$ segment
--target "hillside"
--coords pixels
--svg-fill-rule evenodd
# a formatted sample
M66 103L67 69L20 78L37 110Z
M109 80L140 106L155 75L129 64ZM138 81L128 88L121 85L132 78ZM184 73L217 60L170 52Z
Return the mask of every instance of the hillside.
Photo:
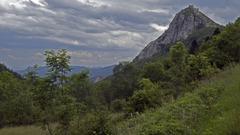
M182 134L187 135L185 134L193 135L191 134L204 135L240 135L240 113L240 101L239 97L240 93L240 67L239 65L226 70L219 74L208 80L202 81L193 93L186 93L184 96L173 102L156 109L147 111L144 113L132 118L125 121L117 122L117 126L113 128L116 130L116 135L153 135Z
M20 79L21 77L22 79L21 75L13 71L8 68L3 64L0 64L0 72L8 72L12 74L16 77Z
M240 66L238 65L227 69L223 72L218 74L211 79L202 81L193 93L187 93L179 99L171 103L167 104L162 107L147 111L146 112L129 119L119 121L119 117L122 117L122 114L117 114L111 115L111 123L110 125L114 135L157 135L161 134L165 135L170 134L187 134L194 135L192 134L203 135L236 135L240 134L240 128L239 130L240 122L240 101L239 97L240 93ZM29 135L35 135L35 132L43 132L40 128L36 127L19 127L15 128L8 128L0 129L0 135L25 135L26 133Z

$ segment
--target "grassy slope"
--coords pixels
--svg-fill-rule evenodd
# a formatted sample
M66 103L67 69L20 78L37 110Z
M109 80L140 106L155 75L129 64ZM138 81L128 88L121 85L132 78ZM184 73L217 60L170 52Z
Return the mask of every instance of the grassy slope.
M209 80L205 81L192 93L188 94L180 99L173 103L168 104L161 108L155 109L157 110L148 111L134 118L130 119L126 121L119 122L114 130L116 134L120 135L155 134L165 134L166 132L169 134L187 134L183 132L187 132L191 134L214 135L240 135L240 66L235 67L227 70L217 75L213 78ZM202 107L205 101L199 98L202 93L208 93L213 95L214 98L211 97L206 101L213 102L211 106L208 107L211 109L206 109L206 107ZM223 90L219 94L213 89L218 87ZM185 112L184 119L177 115L182 115L181 111ZM170 133L168 132L175 129L179 127L179 131L174 131L174 133ZM195 117L191 116L193 113ZM184 127L185 125L189 128Z
M45 135L47 134L38 127L32 126L26 126L24 127L20 127L8 128L0 129L0 135Z
M216 101L217 101L212 108L207 114L199 115L199 121L195 127L200 135L239 135L240 131L240 97L240 65L219 74L210 80L205 81L197 90L189 95L188 94L180 99L173 103L168 104L161 108L154 110L148 111L134 118L128 120L115 123L113 129L116 135L137 135L142 134L142 130L147 128L148 129L155 128L154 124L158 125L160 121L160 123L166 121L171 117L172 113L171 111L167 114L169 110L173 110L180 105L184 107L190 103L197 101L194 97L200 93L204 91L205 87L214 87L223 86L223 90L219 96ZM0 129L0 135L45 135L43 131L39 127L31 126L23 127L8 128ZM199 108L194 108L194 105L189 107L197 110ZM188 111L191 112L192 110Z
M210 118L203 123L201 129L205 129L205 133L211 135L239 135L240 133L240 66L237 66L237 67L219 75L215 79L217 83L216 84L220 83L224 85L225 89L219 101L216 106L215 110L212 111L218 111L221 113L217 113L211 118Z

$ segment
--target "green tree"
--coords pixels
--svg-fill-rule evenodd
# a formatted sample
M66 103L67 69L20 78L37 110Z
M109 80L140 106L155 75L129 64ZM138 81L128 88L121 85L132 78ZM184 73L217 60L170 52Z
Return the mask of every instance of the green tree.
M171 80L172 86L175 91L175 93L173 93L175 98L180 94L185 86L186 86L187 82L187 66L186 62L188 55L189 55L187 50L184 44L180 42L178 42L178 43L170 48L169 59L170 63L170 67L167 71L171 78Z
M75 111L75 99L71 96L71 92L70 91L66 85L68 79L67 75L70 70L70 57L67 53L67 51L63 49L56 52L52 50L51 51L47 51L45 52L46 60L45 58L46 66L47 64L49 70L48 71L47 77L41 80L38 88L35 93L35 100L37 103L41 111L41 116L40 117L44 127L47 129L50 135L57 134L61 134L66 135L70 134L69 130L70 126L70 123L73 117L73 115ZM52 122L56 122L59 126L54 131L50 126Z
M98 97L98 98L102 103L107 105L108 109L110 109L110 106L114 98L113 96L114 92L111 86L111 81L109 80L104 80L100 82L95 85L96 97Z
M216 70L214 66L213 67L209 61L209 59L205 56L200 54L196 55L190 55L187 59L188 79L191 81L195 81L200 80L206 77L210 77L212 74L216 72Z
M143 77L148 78L153 82L163 81L167 78L166 77L164 73L165 72L163 66L164 65L160 62L152 62L154 63L150 63L144 66L143 75Z
M76 98L77 102L86 102L88 97L92 96L91 95L92 84L89 78L89 72L87 71L83 71L83 72L76 74L75 74L70 77L68 85L68 86L70 90L71 88L72 96Z
M129 98L129 104L131 108L132 108L134 112L143 112L145 109L154 107L158 106L162 104L162 92L158 85L157 85L153 83L148 79L142 79L140 83L141 83L142 90L135 91L133 96Z
M39 79L40 79L37 72L38 68L38 65L34 65L33 67L29 67L27 72L24 76L28 84L32 86L32 89L36 84L37 86L36 82L37 84Z
M17 78L11 73L7 71L5 72L1 72L0 75L0 126L18 125L29 124L33 123L35 121L34 116L34 108L33 104L32 95L27 86L27 85L24 80L20 80Z
M57 87L63 90L63 88L64 84L66 83L67 77L67 73L71 70L69 65L70 63L70 58L72 58L68 55L66 50L64 49L62 49L56 52L52 50L48 51L45 51L45 54L44 54L46 58L45 61L48 68L49 69L48 74L49 77ZM63 91L62 90L62 95L63 93Z
M75 126L72 130L72 135L105 135L112 135L109 124L108 112L100 111L99 112L95 112L89 113L81 120L80 125L78 128L76 127Z
M114 93L113 92L114 99L119 98L123 98L127 99L128 97L133 95L134 89L135 91L138 87L138 83L141 78L141 69L132 63L124 66L121 71L116 73L112 79L111 82L111 87Z
M220 34L216 35L210 40L202 45L201 50L202 53L207 57L208 57L212 65L216 65L218 68L222 69L230 63L235 62L240 62L240 38L240 20L238 19L235 23L229 24L226 27Z

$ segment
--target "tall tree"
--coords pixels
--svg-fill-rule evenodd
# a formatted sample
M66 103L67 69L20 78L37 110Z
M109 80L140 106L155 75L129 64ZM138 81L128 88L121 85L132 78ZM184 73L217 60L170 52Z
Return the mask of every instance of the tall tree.
M66 82L67 76L66 78L67 73L71 71L69 64L70 66L70 58L72 58L68 55L66 50L64 49L62 49L56 52L54 50L46 51L45 52L46 60L45 58L46 66L47 64L49 70L48 73L49 76L56 85L57 86L62 89L63 89L63 86Z
M70 121L72 120L74 111L75 111L75 101L71 94L70 90L66 88L66 83L68 79L67 75L70 70L70 56L68 55L66 50L62 49L62 50L55 51L51 50L45 52L45 57L46 57L45 61L48 68L48 73L46 78L42 79L42 80L36 93L36 98L41 110L42 116L41 115L43 124L48 130L50 135L56 134L61 135L61 134L66 135L71 134L69 133ZM53 130L50 126L52 121L57 122L58 126L57 130Z
M170 66L169 73L171 77L171 81L174 89L175 89L174 97L176 98L181 92L186 84L186 77L187 69L186 60L189 54L188 53L186 48L184 44L180 42L177 43L177 44L172 47L171 46L169 57L170 62Z

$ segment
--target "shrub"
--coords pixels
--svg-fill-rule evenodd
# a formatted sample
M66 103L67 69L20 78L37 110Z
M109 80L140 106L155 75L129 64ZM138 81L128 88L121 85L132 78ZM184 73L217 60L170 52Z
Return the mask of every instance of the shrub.
M85 116L84 117L84 118L79 121L75 121L74 125L73 125L71 130L73 135L80 135L78 134L85 135L110 135L112 134L108 124L108 119L107 114L109 113L103 112L98 112L100 113L95 112L94 113L90 113Z
M187 60L188 72L189 79L193 81L195 80L199 80L204 78L205 77L210 77L214 72L215 74L216 70L211 64L209 61L209 59L205 56L198 54L200 55L190 55Z
M144 66L143 75L146 78L148 78L153 82L163 81L166 80L162 63L158 62L153 62L155 63L151 63Z
M154 84L148 79L143 79L141 82L143 88L142 89L142 90L135 91L134 95L133 96L129 98L129 104L131 108L132 108L134 112L143 112L145 109L155 107L158 105L161 105L162 101L161 99L162 97L162 93L158 86L159 85Z
M168 105L163 108L154 114L154 121L151 121L151 123L147 123L143 127L143 128L141 132L143 135L190 135L199 134L198 128L200 123L203 119L203 118L208 117L208 112L211 111L211 107L215 105L217 102L219 97L222 90L222 88L208 87L204 88L201 88L198 92L194 93L190 93L181 98L174 103Z
M117 99L113 101L111 105L112 110L118 112L123 111L126 106L126 101L123 99Z

